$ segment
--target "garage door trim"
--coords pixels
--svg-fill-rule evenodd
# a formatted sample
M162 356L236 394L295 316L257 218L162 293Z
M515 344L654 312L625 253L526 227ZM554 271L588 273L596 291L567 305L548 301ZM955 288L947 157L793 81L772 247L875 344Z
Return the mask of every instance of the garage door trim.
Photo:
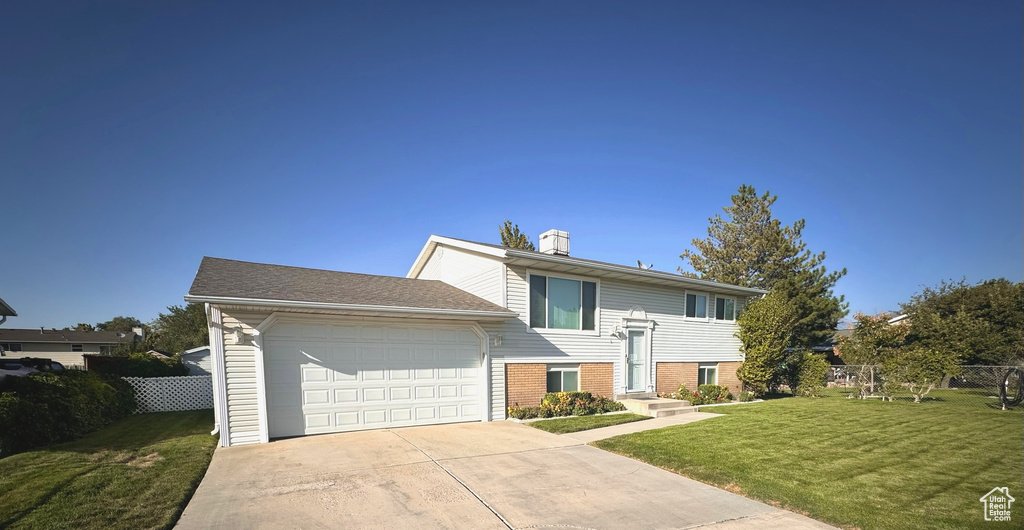
M253 331L253 343L255 358L257 401L260 443L269 443L269 427L267 407L266 377L263 339L278 322L296 322L313 321L327 323L349 324L356 323L395 325L426 328L449 327L469 328L479 338L483 356L480 373L481 380L481 421L486 422L491 421L491 360L488 335L477 322L461 320L410 319L377 317L354 317L323 315L299 315L275 312L262 321ZM235 336L235 341L244 340L244 336L239 329Z

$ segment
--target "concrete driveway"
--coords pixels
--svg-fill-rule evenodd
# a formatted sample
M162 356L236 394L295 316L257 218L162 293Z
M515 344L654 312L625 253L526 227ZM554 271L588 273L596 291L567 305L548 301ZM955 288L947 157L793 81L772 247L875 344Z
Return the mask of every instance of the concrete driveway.
M631 459L602 451L569 437L554 435L514 422L470 423L314 436L277 441L269 444L217 449L207 473L180 520L177 528L555 528L688 528L692 527L782 529L831 527L805 517L738 496Z

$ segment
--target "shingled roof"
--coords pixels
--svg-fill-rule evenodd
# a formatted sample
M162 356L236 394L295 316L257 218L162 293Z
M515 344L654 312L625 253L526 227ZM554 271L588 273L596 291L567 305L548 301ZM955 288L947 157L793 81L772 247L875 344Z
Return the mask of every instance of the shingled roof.
M90 331L31 329L0 328L0 342L7 343L11 342L18 343L64 343L87 344L114 344L122 342L130 342L137 339L138 335L132 332L122 333L111 331Z
M227 302L232 299L270 302L279 301L330 305L382 307L439 311L491 313L512 316L516 315L502 307L440 281L363 274L256 263L209 257L204 257L186 299L190 301L212 301Z

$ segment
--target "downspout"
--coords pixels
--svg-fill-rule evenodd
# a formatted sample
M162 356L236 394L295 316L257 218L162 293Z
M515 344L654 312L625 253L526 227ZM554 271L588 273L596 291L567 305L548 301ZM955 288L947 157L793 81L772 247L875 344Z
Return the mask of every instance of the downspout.
M214 391L215 427L209 434L215 436L219 434L220 430L216 391ZM210 337L213 335L212 328L209 324L211 323L210 303L205 303L205 311L208 323L208 332ZM213 356L212 338L210 338L211 344L210 349L211 361ZM211 369L211 386L214 386L214 378Z

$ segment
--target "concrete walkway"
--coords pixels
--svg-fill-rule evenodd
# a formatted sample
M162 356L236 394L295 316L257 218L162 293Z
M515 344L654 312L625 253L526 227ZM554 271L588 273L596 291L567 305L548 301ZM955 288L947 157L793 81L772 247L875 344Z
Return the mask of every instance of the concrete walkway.
M638 432L685 424L721 416L721 414L698 412L682 414L633 422L560 435L580 442L587 443L624 434L628 434Z
M517 528L643 529L647 528L780 529L828 529L829 525L680 476L650 465L589 446L580 441L511 422L499 421L356 432L281 440L266 444L217 449L206 475L178 522L178 529L235 528L300 528L309 529L358 528L405 529L462 528L506 530Z

